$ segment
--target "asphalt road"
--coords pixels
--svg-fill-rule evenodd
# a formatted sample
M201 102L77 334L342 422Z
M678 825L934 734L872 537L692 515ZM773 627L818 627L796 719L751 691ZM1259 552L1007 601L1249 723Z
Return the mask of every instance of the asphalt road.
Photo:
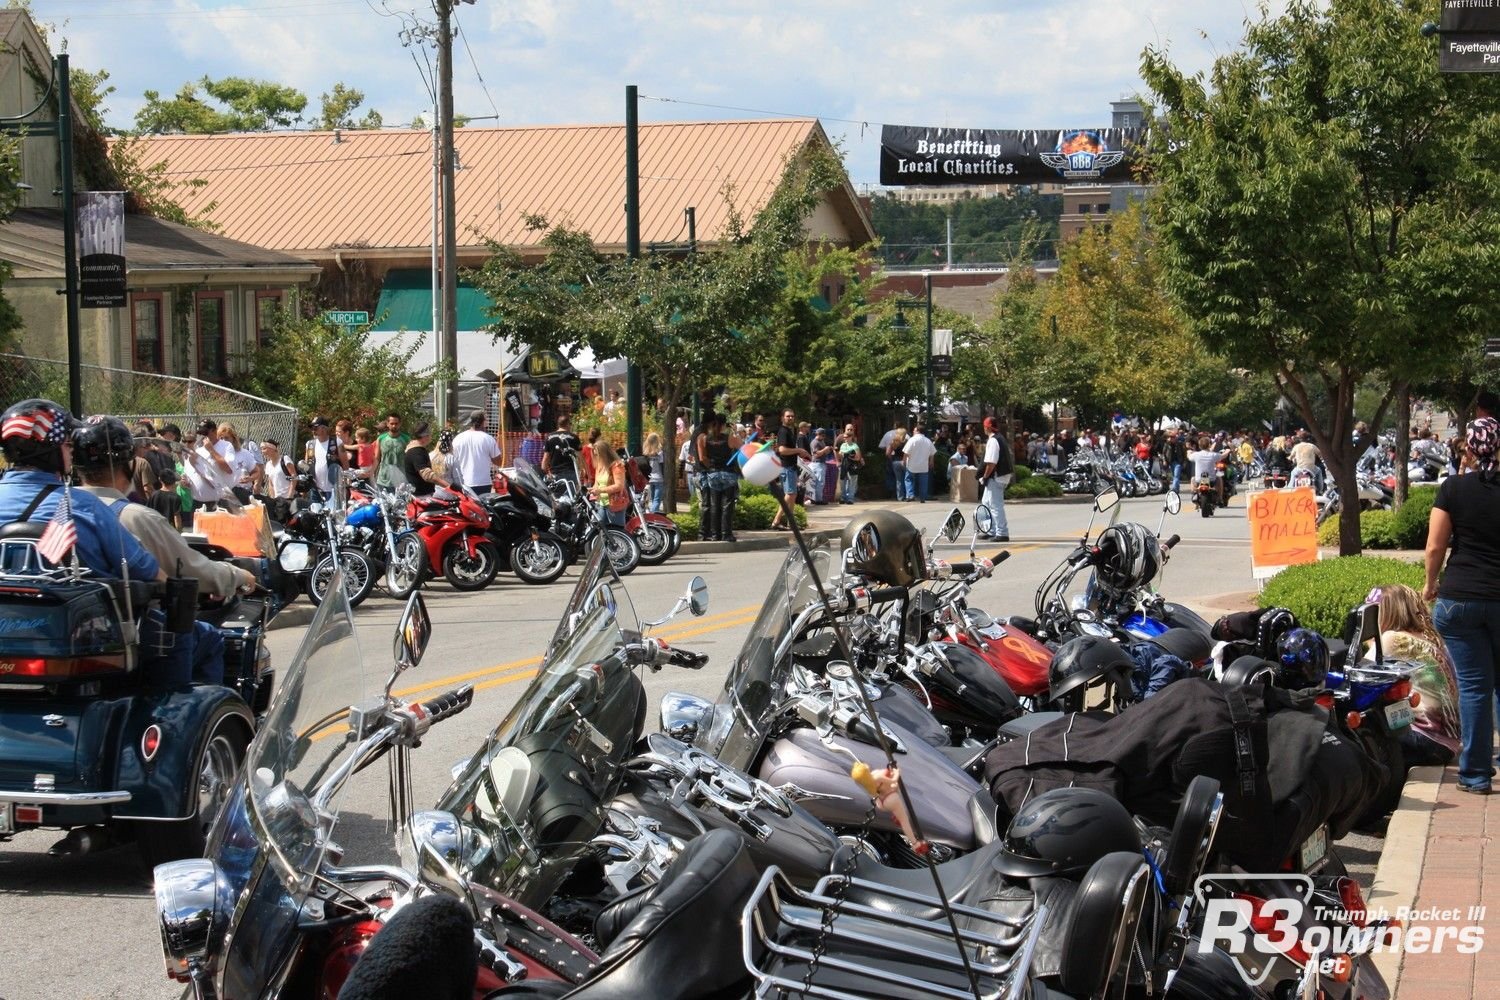
M35 831L0 845L0 925L8 934L0 955L0 1000L40 998L167 998L181 995L165 978L148 875L132 847L111 848L83 857L50 858L53 834ZM467 758L522 693L577 578L572 572L551 587L528 587L505 577L484 593L458 594L439 581L426 590L435 631L424 662L397 685L427 697L467 680L478 689L473 709L435 728L413 756L417 808L433 804L447 784L454 762ZM641 619L663 615L696 573L707 579L711 593L710 613L700 620L682 616L658 632L678 645L711 654L710 665L698 672L669 669L644 678L652 703L673 688L712 697L722 684L728 662L738 649L782 560L784 550L703 555L682 554L664 567L638 569L625 583ZM1035 588L1085 529L1090 508L1073 504L1029 504L1010 507L1011 557L993 578L977 586L972 601L996 614L1030 613ZM1164 593L1191 605L1196 598L1252 589L1244 508L1232 508L1206 520L1189 510L1169 520L1163 533L1183 536L1161 583ZM394 858L384 820L387 812L384 769L376 766L349 784L340 801L342 812L335 838L347 848L349 861ZM384 676L400 604L377 596L356 611L357 632L370 675ZM284 611L269 638L274 663L287 664L313 611L304 601ZM1380 847L1374 838L1350 838L1340 848L1367 884ZM898 507L931 533L949 507L932 503ZM1124 516L1156 528L1162 503L1153 499L1127 501ZM964 546L941 546L958 558Z

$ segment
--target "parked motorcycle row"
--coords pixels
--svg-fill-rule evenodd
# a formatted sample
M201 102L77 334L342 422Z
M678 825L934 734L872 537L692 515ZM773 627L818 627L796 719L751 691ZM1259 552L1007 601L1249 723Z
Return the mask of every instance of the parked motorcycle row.
M1169 483L1153 472L1150 462L1138 459L1128 454L1117 454L1109 442L1097 448L1081 445L1077 448L1060 474L1054 475L1065 494L1094 494L1107 487L1113 487L1123 497L1136 497L1162 494L1168 489Z
M839 550L820 542L790 550L715 700L670 692L651 727L643 672L704 667L709 659L651 635L682 611L707 612L707 585L698 577L666 615L643 621L597 532L538 673L510 711L442 789L415 787L409 756L432 726L472 705L471 687L409 705L390 695L400 675L418 665L432 628L420 592L409 596L388 670L360 657L344 589L331 587L264 720L203 856L158 867L155 888L168 972L200 997L393 995L529 997L1386 997L1369 955L1390 929L1366 918L1360 893L1331 846L1405 775L1400 739L1410 723L1409 667L1359 658L1360 636L1379 635L1372 606L1355 611L1350 636L1325 643L1279 610L1208 623L1156 590L1177 539L1158 536L1181 502L1169 493L1158 529L1119 520L1118 494L1103 492L1078 543L1037 591L1031 617L999 617L970 603L975 585L994 575L1007 553L946 562L906 519L878 510L851 521ZM384 756L400 865L353 863L337 844L340 790ZM1254 924L1287 897L1310 900L1296 941L1234 953L1204 927L1215 906L1240 907ZM966 527L955 509L938 535L952 544Z
M626 575L642 564L659 566L676 553L682 542L676 524L663 514L647 512L642 494L632 491L630 512L624 527L610 525L601 507L581 495L573 479L544 479L525 459L518 459L497 492L480 495L463 488L440 489L428 496L414 496L409 485L388 489L346 474L329 503L308 502L308 482L299 484L303 493L277 535L280 567L302 581L306 594L315 606L325 600L335 567L342 568L352 607L360 604L379 586L392 598L403 599L425 582L441 577L457 591L484 590L504 571L529 584L549 584L558 579L600 537L617 572Z

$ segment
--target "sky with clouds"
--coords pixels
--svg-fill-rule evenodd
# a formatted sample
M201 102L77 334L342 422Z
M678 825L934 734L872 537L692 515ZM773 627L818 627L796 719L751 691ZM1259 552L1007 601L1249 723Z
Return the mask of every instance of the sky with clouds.
M1050 128L1108 124L1109 102L1138 92L1140 55L1145 46L1165 46L1179 66L1198 71L1237 45L1255 0L669 0L479 0L459 7L454 100L459 112L509 125L621 122L626 83L651 99L641 104L642 121L759 117L741 109L820 117L831 137L842 142L856 184L876 181L880 123L1000 128ZM316 100L337 81L361 90L390 125L432 113L427 80L431 47L403 44L403 27L435 20L428 0L32 0L33 13L61 36L77 67L108 70L117 92L108 101L110 124L129 127L147 89L173 93L187 80L234 75L258 77L296 86Z

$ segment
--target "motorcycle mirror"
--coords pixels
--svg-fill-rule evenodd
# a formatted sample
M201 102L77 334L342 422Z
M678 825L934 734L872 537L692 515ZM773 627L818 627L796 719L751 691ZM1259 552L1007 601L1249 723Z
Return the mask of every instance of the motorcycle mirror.
M979 534L992 534L993 522L993 516L989 508L983 505L978 505L975 509L973 514L976 528Z
M409 597L396 629L393 652L395 665L395 675L419 665L429 642L432 629L431 619L420 591L414 591Z
M298 541L290 541L283 544L278 553L278 563L284 572L296 574L307 570L311 565L311 549L306 543Z
M1175 516L1181 511L1181 499L1179 493L1174 490L1167 493L1165 500L1165 508L1168 513Z
M1119 503L1120 497L1117 491L1112 487L1107 487L1096 494L1094 501L1094 508L1096 512L1105 512L1111 510Z
M693 616L700 617L706 614L709 606L709 590L706 581L700 576L694 576L689 584L687 594L688 606Z
M852 546L855 561L865 563L874 558L880 550L880 540L879 533L873 524L866 523L858 532Z
M949 513L938 532L938 535L947 541L952 542L959 538L965 526L965 518L959 509L955 507Z
M403 845L403 855L410 854L402 859L405 867L415 872L424 883L444 891L466 902L477 919L479 915L460 869L465 860L466 831L456 816L449 812L434 810L425 810L413 814L407 824L407 843Z
M607 582L600 582L586 604L586 608L590 610L603 607L612 616L616 614L618 605L611 585Z

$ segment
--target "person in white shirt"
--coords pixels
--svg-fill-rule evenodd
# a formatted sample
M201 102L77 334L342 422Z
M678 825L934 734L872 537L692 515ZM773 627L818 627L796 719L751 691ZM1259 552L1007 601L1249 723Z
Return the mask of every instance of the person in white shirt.
M314 491L310 499L315 502L325 501L333 495L335 483L344 465L343 451L331 435L329 421L324 416L316 416L311 424L313 436L306 444L305 460L311 463Z
M909 499L915 497L920 503L925 503L928 498L931 462L936 447L924 433L925 429L921 423L917 423L903 449L906 469L906 494Z
M1198 438L1198 450L1189 452L1188 457L1193 466L1195 480L1206 480L1214 485L1217 495L1216 503L1222 507L1225 502L1223 479L1217 468L1219 461L1225 456L1212 449L1212 439L1206 434Z
M469 428L453 437L451 454L447 455L446 470L450 481L458 482L477 494L485 494L493 491L493 469L503 464L500 448L494 437L486 431L486 416L483 410L474 410L469 417Z
M1004 507L1004 493L1013 476L1014 468L1013 452L1000 433L998 420L992 416L984 418L983 428L989 435L984 448L981 478L984 506L988 508L992 522L988 531L977 536L982 540L1009 541L1008 523Z
M221 502L229 501L234 507L231 487L236 483L237 473L234 462L236 450L229 441L217 440L217 426L213 420L205 420L199 426L192 446L186 453L185 471L195 506L216 509Z

